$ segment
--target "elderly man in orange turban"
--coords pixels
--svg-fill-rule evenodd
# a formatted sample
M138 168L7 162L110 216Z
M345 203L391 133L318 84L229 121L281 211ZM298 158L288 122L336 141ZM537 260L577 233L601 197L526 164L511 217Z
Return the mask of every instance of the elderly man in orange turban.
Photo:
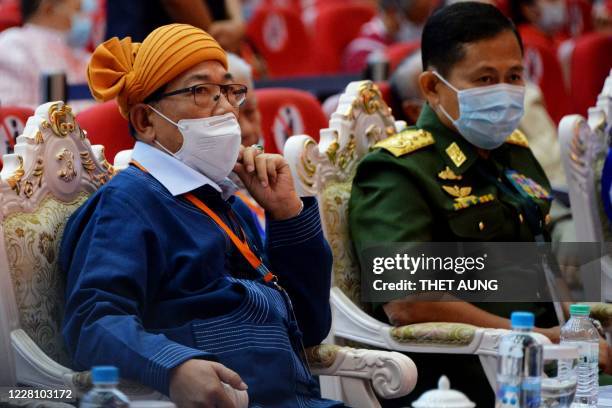
M92 365L109 364L119 367L122 377L135 379L167 395L181 406L234 407L222 383L239 390L247 390L251 406L282 407L336 407L342 404L322 399L303 356L303 347L318 344L327 335L331 322L329 302L331 259L329 248L322 234L316 201L297 197L287 163L281 156L264 153L258 146L242 147L237 114L248 90L244 85L234 84L227 70L226 54L209 34L192 26L175 24L157 28L140 44L114 38L96 48L88 68L88 81L96 100L117 99L122 114L128 118L136 138L132 164L94 194L69 220L62 243L60 264L68 276L63 334L76 369L89 369ZM235 186L227 177L234 170L253 197L266 211L266 243L261 243L251 212L234 194Z

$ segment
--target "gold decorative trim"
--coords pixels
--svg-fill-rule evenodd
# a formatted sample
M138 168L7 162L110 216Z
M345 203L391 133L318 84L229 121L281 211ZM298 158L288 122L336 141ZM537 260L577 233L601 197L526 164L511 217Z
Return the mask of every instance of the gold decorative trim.
M51 105L49 109L48 115L50 119L51 123L51 127L53 131L57 136L62 137L66 137L70 133L75 130L75 122L71 107L65 104L60 105L59 103Z
M80 154L82 166L87 172L91 174L92 173L96 170L96 166L93 160L90 156L89 152L85 151L86 152L80 152Z
M330 145L326 151L326 154L329 160L332 164L336 164L336 159L337 151L339 150L340 146L337 140L337 132L336 135L336 140L330 144Z
M18 155L17 157L19 164L17 168L14 172L12 176L7 179L7 182L11 188L11 189L15 191L18 196L20 193L21 187L20 182L25 173L23 160L22 156Z
M381 108L384 104L380 91L376 85L372 82L369 81L362 84L359 89L359 97L357 101L361 106L366 113L371 115L381 110Z
M64 163L63 167L59 170L57 174L60 179L65 182L70 182L76 177L77 173L74 167L74 154L68 149L64 148L56 157L57 160Z
M35 135L35 142L36 144L40 144L44 143L44 138L42 132L39 130L38 130Z
M313 177L316 171L316 165L313 164L311 160L307 157L308 153L309 146L312 145L315 149L317 145L312 139L307 139L304 143L302 151L301 160L302 167L307 175L310 177Z

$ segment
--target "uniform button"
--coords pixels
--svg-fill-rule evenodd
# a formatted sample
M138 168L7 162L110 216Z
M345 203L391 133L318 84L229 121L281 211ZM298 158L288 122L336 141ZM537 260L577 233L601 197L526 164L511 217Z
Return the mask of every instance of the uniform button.
M547 225L551 223L552 219L551 215L549 214L548 213L545 217L545 224Z
M519 220L521 224L524 222L524 217L520 212L519 214Z
M480 231L483 231L485 229L485 225L484 222L480 221L478 224L478 227Z

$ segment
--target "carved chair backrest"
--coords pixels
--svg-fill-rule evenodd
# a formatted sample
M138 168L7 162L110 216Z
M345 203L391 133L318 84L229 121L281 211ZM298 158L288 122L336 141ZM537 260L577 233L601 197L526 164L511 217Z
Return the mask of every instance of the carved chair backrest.
M58 265L59 247L66 222L72 213L98 188L112 177L113 169L105 160L102 146L91 146L85 134L76 123L70 107L62 102L50 102L37 108L33 116L29 118L22 135L18 137L14 152L3 156L4 167L0 173L0 286L2 293L0 300L0 321L5 327L0 328L0 354L10 352L10 332L21 328L53 361L69 366L60 331L64 300L65 278Z
M588 109L588 120L580 115L569 115L564 117L559 124L559 138L561 145L562 159L565 173L567 178L572 212L576 227L576 237L579 242L602 242L608 233L606 218L604 213L601 199L600 184L603 165L608 149L612 127L612 71L607 79L594 107Z
M395 121L378 88L370 81L358 81L349 84L340 98L338 107L331 117L329 127L320 131L320 141L317 145L314 139L306 135L292 136L285 145L284 154L291 168L299 194L306 196L317 196L324 232L333 252L333 269L332 286L338 287L356 304L362 306L360 299L360 279L359 268L349 234L348 219L348 203L357 165L362 157L370 150L375 143L395 133Z

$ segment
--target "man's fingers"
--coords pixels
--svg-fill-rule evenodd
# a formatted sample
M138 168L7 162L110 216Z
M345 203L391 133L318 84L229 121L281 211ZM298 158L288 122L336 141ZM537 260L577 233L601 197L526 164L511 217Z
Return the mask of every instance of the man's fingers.
M277 163L275 159L271 158L267 160L267 172L268 178L271 184L275 184L276 183L277 173Z
M255 158L255 165L257 173L257 176L260 182L263 187L268 187L267 159L267 155L260 155Z
M249 173L254 171L255 169L255 159L257 155L258 151L253 148L249 147L244 150L242 162Z
M221 381L228 384L234 388L242 391L247 390L248 386L243 382L241 378L237 373L230 369L220 364L216 364L212 367Z
M242 162L244 152L245 148L243 145L240 145L239 153L238 155L237 162Z

